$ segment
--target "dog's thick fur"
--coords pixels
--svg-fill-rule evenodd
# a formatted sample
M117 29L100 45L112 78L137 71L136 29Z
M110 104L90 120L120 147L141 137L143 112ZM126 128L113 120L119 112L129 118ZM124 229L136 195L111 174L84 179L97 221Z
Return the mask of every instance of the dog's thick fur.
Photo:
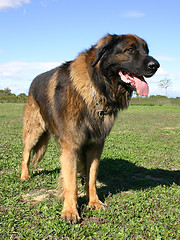
M104 209L104 205L98 198L96 191L96 180L99 162L103 148L105 138L109 133L117 116L118 110L127 108L134 88L129 84L122 81L118 73L120 70L135 76L143 76L148 77L153 76L160 64L153 58L148 55L148 47L145 41L134 35L107 35L94 46L79 55L74 61L68 62L54 69L36 77L32 83L30 88L28 100L25 106L23 128L24 148L22 165L21 180L26 180L30 178L28 169L30 162L30 154L33 149L33 164L39 163L45 152L50 135L53 134L61 146L62 152L60 159L61 167L61 171L60 178L63 183L63 192L64 204L62 212L62 218L73 223L77 223L80 219L77 208L77 173L86 178L86 183L87 197L89 206L98 209Z

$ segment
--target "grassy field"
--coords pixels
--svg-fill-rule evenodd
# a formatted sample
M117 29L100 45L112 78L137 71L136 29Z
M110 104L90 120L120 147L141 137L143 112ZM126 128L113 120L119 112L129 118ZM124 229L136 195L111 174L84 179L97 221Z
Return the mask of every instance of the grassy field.
M21 161L23 148L22 139L22 120L23 104L1 103L0 108L0 127L1 131L0 144L0 239L102 239L150 239L154 240L165 239L180 239L180 140L180 106L146 106L132 105L127 111L121 112L111 133L107 139L101 161L98 178L98 192L100 197L107 205L106 211L87 209L84 188L79 184L79 208L82 219L81 224L70 225L60 219L62 205L56 198L58 174L60 169L59 160L60 151L56 142L52 139L44 159L36 169L31 169L31 180L24 182L20 182Z

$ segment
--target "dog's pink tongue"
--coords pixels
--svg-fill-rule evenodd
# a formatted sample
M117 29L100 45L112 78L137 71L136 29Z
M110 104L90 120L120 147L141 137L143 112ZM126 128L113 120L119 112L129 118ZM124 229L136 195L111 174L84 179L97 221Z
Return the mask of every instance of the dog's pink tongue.
M144 81L143 81L136 77L134 77L135 84L136 90L141 96L147 96L149 93L149 89L148 84Z
M142 96L147 96L149 92L149 88L147 83L143 80L145 79L142 80L139 78L132 76L131 76L127 74L124 75L121 70L119 73L119 74L121 78L121 80L125 82L126 83L130 84L134 87L135 87L137 92Z

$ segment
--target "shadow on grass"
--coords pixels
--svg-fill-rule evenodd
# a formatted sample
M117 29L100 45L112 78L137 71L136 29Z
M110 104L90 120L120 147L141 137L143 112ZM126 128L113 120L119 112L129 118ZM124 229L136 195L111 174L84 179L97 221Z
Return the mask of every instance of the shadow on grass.
M104 186L99 188L98 191L100 195L106 196L110 193L114 194L120 191L126 191L131 189L136 190L150 188L154 187L158 185L170 185L174 183L180 185L180 171L171 171L159 169L147 169L143 167L136 166L136 165L126 160L109 158L104 158L100 163L98 178L98 180L104 184Z
M135 164L123 159L105 158L101 160L99 168L98 179L103 186L98 188L98 193L102 196L106 197L110 193L114 194L121 191L127 191L131 189L136 190L150 188L154 187L158 185L170 185L174 183L180 185L180 171L171 171L159 169L147 169L143 167L136 166ZM34 172L32 177L40 175L54 175L59 174L60 170L58 167L53 170L42 170Z
M60 168L56 168L52 170L45 170L47 169L40 170L36 169L34 173L33 171L32 177L34 177L42 175L50 175L59 174L60 172Z

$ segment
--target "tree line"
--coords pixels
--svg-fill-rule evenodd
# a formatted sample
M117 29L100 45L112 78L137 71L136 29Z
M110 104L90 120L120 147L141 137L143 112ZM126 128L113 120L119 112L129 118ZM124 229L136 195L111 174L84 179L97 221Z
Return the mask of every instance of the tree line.
M7 88L3 89L5 90L0 90L0 101L1 103L5 102L9 102L14 103L12 102L16 103L14 102L21 103L25 103L27 100L27 95L24 93L22 93L16 96L16 95L11 92L11 89Z

